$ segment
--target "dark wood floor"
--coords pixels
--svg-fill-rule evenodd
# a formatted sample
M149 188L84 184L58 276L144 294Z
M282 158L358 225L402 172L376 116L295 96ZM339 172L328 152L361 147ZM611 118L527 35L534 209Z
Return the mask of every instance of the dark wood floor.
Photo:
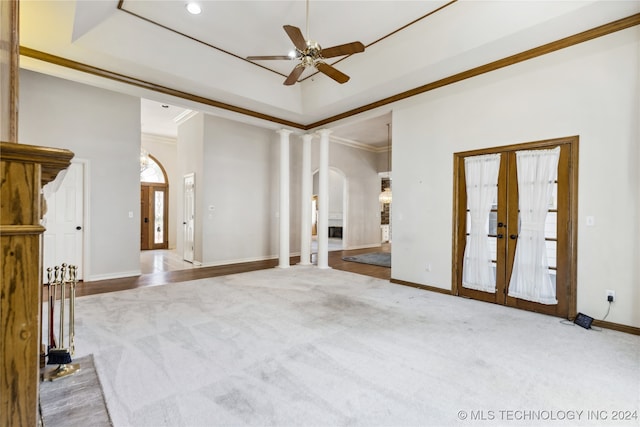
M165 284L252 271L277 267L278 259L261 261L212 267L194 268L183 270L159 272L124 278L89 282L79 282L76 288L76 295L80 296L104 293L150 286L156 286ZM365 275L386 280L390 280L391 269L389 268L346 261L341 260L344 256L375 252L391 252L390 244L385 244L381 247L344 251L335 251L329 252L328 263L331 268ZM299 262L300 257L291 257L290 264L294 265Z

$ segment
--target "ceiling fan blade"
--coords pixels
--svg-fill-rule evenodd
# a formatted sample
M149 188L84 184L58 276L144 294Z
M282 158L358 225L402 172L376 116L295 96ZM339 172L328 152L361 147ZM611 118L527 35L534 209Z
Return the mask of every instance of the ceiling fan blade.
M327 64L322 62L318 62L315 66L321 72L341 84L346 83L350 78L349 76L341 72L335 68Z
M301 65L297 65L292 71L285 81L284 80L284 85L291 85L295 84L300 76L303 72L305 68L305 67Z
M322 57L326 58L330 58L338 56L346 55L363 52L365 49L364 45L360 41L354 42L322 49L321 53Z
M287 55L273 55L271 56L249 56L245 59L250 60L288 60L295 59L295 57L291 57Z
M289 25L284 25L283 27L286 32L296 48L301 51L304 51L307 47L306 41L300 29L297 27Z

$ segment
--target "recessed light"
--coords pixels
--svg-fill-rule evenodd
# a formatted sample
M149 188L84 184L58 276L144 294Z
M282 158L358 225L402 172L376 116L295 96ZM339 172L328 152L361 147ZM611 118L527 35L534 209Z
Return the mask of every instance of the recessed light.
M196 3L190 2L192 3L188 3L186 7L189 13L196 15L201 13L201 7Z
M164 104L160 105L163 106L161 107L166 109L169 108L169 105Z

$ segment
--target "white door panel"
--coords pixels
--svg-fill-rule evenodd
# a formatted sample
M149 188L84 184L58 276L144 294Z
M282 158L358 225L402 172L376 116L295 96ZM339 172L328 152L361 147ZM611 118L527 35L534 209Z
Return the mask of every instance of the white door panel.
M64 263L78 267L77 277L80 281L83 276L83 267L82 263L83 255L84 223L84 163L72 163L67 172L58 190L47 198L47 211L44 217L44 225L46 230L43 236L43 265L44 271L43 278L47 281L46 269Z

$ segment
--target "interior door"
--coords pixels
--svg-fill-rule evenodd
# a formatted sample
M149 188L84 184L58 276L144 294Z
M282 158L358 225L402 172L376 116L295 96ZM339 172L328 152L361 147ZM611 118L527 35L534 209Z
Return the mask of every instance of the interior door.
M575 261L576 233L574 227L577 209L577 137L560 139L464 153L456 153L456 198L454 219L456 223L454 243L454 291L457 295L562 317L574 317L576 301L575 287L576 267ZM547 208L546 221L544 228L549 274L555 287L557 304L544 304L510 296L509 291L515 256L521 231L516 153L521 150L548 149L555 146L560 147L557 176ZM469 289L463 285L464 253L470 234L470 217L466 186L467 179L464 164L464 158L488 153L500 153L501 157L495 194L486 226L486 237L490 250L492 267L495 277L495 289L488 291Z
M183 193L183 225L184 229L183 236L183 258L185 261L192 262L194 261L195 235L195 175L191 173L184 176L183 183L184 190Z
M77 266L77 280L83 280L84 226L84 164L80 162L72 162L57 191L50 195L46 200L47 211L43 217L46 230L43 235L43 277L46 281L46 269L64 263Z

